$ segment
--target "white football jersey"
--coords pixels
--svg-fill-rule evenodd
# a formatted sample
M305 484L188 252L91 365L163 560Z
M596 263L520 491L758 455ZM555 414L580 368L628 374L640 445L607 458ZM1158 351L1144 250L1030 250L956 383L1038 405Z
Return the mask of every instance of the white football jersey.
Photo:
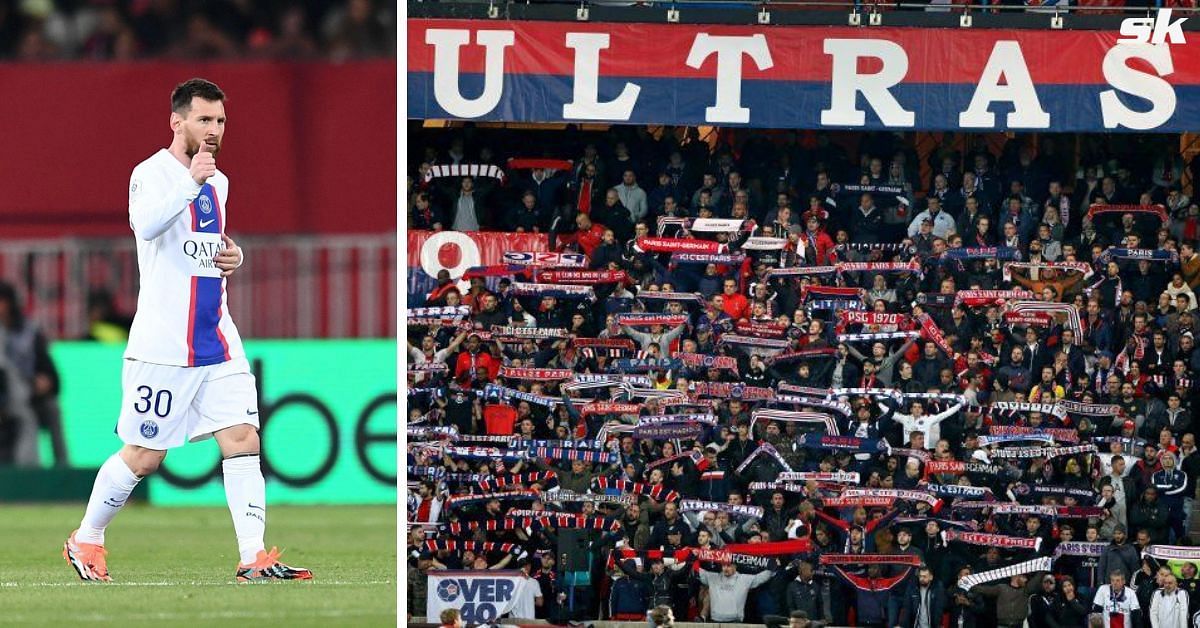
M228 311L224 279L213 261L214 255L225 247L220 236L225 231L228 178L218 170L203 186L195 184L187 168L167 150L162 149L135 167L131 177L129 192L130 225L136 236L140 283L137 308L124 357L149 363L189 367L210 365L244 357L241 339Z

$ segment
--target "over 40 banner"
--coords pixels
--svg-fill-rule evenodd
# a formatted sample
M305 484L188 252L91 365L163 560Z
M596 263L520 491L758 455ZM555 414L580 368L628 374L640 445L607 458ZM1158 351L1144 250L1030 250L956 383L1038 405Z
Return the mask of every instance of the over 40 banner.
M1200 129L1200 33L1182 32L1159 43L1120 42L1121 33L1093 31L780 26L717 26L474 20L409 19L408 24L408 118L425 119L607 122L738 125L777 128L1105 131L1186 131Z

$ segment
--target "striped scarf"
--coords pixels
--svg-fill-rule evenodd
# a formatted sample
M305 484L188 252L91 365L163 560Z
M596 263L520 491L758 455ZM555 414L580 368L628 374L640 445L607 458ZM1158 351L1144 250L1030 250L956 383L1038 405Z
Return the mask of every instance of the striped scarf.
M595 300L595 295L591 286L581 286L565 284L553 284L518 282L513 281L510 290L514 296L541 297L549 296L566 300Z
M516 500L536 500L540 498L538 491L522 490L513 490L511 491L506 491L450 496L447 501L447 506L454 507L477 503L484 503L493 500L507 501Z
M496 551L510 553L519 546L515 543L503 543L487 541L482 542L478 541L448 540L435 540L431 539L424 542L424 547L430 551L449 551L456 552L471 551L475 552Z
M886 453L889 449L887 442L880 439L872 439L847 436L834 436L810 433L804 435L801 442L805 448L816 449L829 449L871 454Z
M993 402L990 407L997 410L1003 411L1026 412L1038 412L1044 414L1049 414L1061 419L1066 416L1066 410L1059 404L1030 403L1024 402Z
M717 511L728 513L732 515L753 518L761 518L764 514L764 508L760 506L746 505L736 505L723 502L713 502L690 499L685 499L680 502L679 508L681 512Z
M858 333L848 333L838 334L838 341L844 343L853 342L883 340L889 340L920 337L920 333L915 331L898 331L894 332Z
M842 497L850 498L857 497L884 497L902 500L923 502L932 506L937 509L941 502L937 497L926 491L898 489L874 488L850 488L842 493Z
M1031 549L1038 552L1042 541L1041 537L1025 538L1007 536L1003 535L961 531L957 530L945 530L940 535L945 543L956 542L972 545L995 547L1006 549Z
M780 473L777 477L777 481L784 482L805 482L809 481L856 484L860 483L860 474L857 472L836 471L834 472L786 472Z
M560 447L532 447L528 452L531 457L567 461L580 461L607 464L614 462L616 458L612 453L604 451L591 451Z
M552 470L541 472L532 472L521 474L498 476L485 480L479 482L479 488L485 492L489 492L499 488L511 486L530 484L547 484L552 482L557 486L557 476L556 472Z
M1079 433L1073 428L1035 428L1019 426L991 425L988 432L995 437L1004 437L1024 435L1028 436L1045 435L1050 437L1056 442L1079 443Z
M1065 326L1073 330L1078 338L1083 335L1083 327L1078 310L1073 304L1061 303L1050 303L1038 301L1013 301L1006 304L1006 312L1014 312L1024 314L1034 313L1055 314L1066 314Z
M669 490L662 485L651 485L644 483L609 478L601 476L594 479L592 485L593 490L598 490L602 491L613 490L645 496L661 502L679 501L680 495L675 491Z
M1052 557L1041 557L1014 565L973 574L961 578L957 584L961 589L969 590L977 585L998 580L1007 579L1017 575L1024 575L1051 570Z
M1173 546L1167 545L1149 545L1143 552L1143 556L1147 556L1161 560L1173 560L1200 561L1200 548L1194 547Z
M638 426L644 426L683 423L697 423L714 426L717 425L718 420L716 415L709 413L693 413L690 414L648 415L640 416L638 420Z
M484 388L483 394L486 397L498 396L502 401L509 401L514 400L523 401L552 408L556 407L561 401L557 398L524 392L494 384L487 384Z
M1090 278L1093 274L1093 268L1089 264L1082 262L1051 262L1047 263L1025 262L1008 262L1003 265L1002 272L1004 281L1012 281L1011 276L1011 268L1019 268L1027 271L1044 269L1057 270L1064 270L1082 273L1085 279Z
M1023 447L1005 450L1003 449L992 452L989 457L1003 459L1026 459L1043 457L1048 458L1075 455L1081 453L1094 453L1098 451L1094 444L1081 445L1065 447Z
M985 447L1014 442L1026 442L1033 441L1047 443L1053 443L1055 439L1050 434L1017 434L998 436L979 436L979 446Z
M831 415L813 412L799 412L771 409L757 409L752 414L752 422L763 420L806 423L812 423L823 425L827 434L838 435L838 428L836 420Z
M742 462L735 471L740 474L760 455L764 454L769 455L775 459L785 471L792 471L792 469L781 456L774 446L767 442L762 442L757 449Z
M452 177L483 177L499 179L503 185L506 178L504 171L497 166L488 164L444 164L431 166L424 176L423 181L427 183L435 178Z

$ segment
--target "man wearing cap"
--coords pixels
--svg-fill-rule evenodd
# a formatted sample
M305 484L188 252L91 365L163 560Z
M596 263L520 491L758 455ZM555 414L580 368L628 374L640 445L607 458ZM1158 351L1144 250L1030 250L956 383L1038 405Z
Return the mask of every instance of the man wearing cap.
M954 218L942 210L940 198L934 196L927 199L927 209L917 214L908 227L907 232L910 237L914 238L919 234L921 224L926 220L930 221L931 231L933 236L944 239L955 233L957 228Z

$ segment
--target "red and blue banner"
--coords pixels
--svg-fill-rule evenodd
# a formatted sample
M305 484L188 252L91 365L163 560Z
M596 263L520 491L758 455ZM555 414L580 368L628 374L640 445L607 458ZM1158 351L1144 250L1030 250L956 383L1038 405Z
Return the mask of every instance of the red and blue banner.
M482 20L412 19L408 20L408 118L419 119L499 120L521 122L596 122L800 128L995 131L1139 131L1180 132L1200 130L1200 33L1177 30L1159 44L1124 42L1117 31L780 26L749 26Z

